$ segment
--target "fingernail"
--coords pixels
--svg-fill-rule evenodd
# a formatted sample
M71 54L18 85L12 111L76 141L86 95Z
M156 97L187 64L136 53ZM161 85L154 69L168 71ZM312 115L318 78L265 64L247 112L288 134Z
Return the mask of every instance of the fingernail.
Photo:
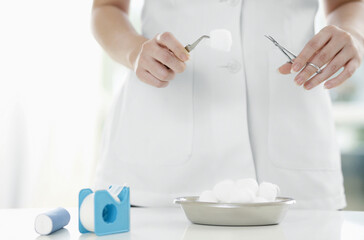
M295 73L291 67L290 73L292 74Z
M183 53L180 55L180 59L183 61L187 61L189 58L189 54Z
M182 61L187 61L188 59L188 58L187 54L183 53L179 55L181 56L180 57Z
M184 51L185 53L189 58L190 54L184 47Z
M302 83L302 77L300 76L298 77L297 77L296 81L295 79L296 84L300 86Z
M304 86L306 90L308 90L312 88L312 84L310 83L308 84L305 86Z
M276 72L280 74L279 68L275 70L277 71Z
M298 72L301 68L301 64L299 63L295 63L294 65L293 63L292 69L294 72Z

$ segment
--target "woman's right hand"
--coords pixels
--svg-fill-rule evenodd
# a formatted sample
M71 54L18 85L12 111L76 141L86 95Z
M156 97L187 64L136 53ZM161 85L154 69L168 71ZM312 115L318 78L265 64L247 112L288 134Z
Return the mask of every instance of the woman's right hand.
M189 60L189 55L182 44L169 32L163 32L165 33L159 34L152 39L144 41L145 42L138 48L139 52L133 64L134 71L135 71L138 78L142 81L153 86L160 88L166 87L175 76L176 73L180 73L184 71L186 67L185 61Z

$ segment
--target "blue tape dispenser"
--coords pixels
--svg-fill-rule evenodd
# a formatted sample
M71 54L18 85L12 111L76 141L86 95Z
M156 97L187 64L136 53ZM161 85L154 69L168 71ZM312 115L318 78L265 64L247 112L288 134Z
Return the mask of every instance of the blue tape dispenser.
M126 232L130 231L130 192L129 187L123 186L111 185L108 190L98 190L94 192L90 189L82 189L79 193L79 204L78 208L79 216L79 229L80 233L84 233L93 232L99 236L110 234Z

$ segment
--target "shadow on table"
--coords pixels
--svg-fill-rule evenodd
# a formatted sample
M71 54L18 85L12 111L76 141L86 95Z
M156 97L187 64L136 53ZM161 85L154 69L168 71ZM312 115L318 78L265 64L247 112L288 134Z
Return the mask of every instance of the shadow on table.
M61 229L49 235L42 236L38 236L35 240L70 240L71 238L70 234L68 230L64 228Z
M217 226L210 226L191 224L186 227L182 240L227 240L240 240L244 239L253 240L265 240L269 239L280 240L321 240L325 239L336 240L340 240L342 235L343 219L341 215L338 215L336 211L304 211L300 212L291 212L292 216L287 217L280 225L262 226L229 227Z
M101 236L98 236L94 233L88 233L80 235L78 239L81 240L94 240L98 239L107 240L129 240L131 239L130 234L130 232L126 232L126 233L113 234Z

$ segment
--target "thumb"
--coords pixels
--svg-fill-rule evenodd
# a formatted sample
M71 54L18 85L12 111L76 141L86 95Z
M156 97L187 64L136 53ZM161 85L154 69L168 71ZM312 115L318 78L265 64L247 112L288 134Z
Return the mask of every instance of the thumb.
M284 64L278 68L278 71L282 74L290 74L291 72L292 63L288 62Z

